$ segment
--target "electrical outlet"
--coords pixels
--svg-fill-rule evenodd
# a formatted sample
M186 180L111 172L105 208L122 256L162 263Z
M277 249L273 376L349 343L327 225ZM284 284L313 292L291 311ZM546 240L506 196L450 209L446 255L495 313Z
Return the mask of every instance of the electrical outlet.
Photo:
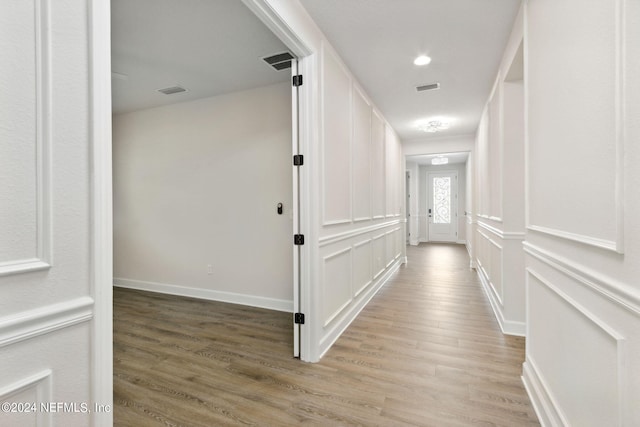
M207 267L207 273L208 275L212 275L213 273L213 268L212 264L208 264Z

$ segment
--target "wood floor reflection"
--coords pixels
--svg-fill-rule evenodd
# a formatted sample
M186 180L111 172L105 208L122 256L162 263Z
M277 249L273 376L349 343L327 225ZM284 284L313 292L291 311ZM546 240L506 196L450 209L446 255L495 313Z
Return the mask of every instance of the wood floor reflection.
M114 292L114 417L116 426L216 426L239 425L282 426L305 424L316 425L411 426L530 426L539 425L520 378L524 352L525 339L501 334L463 245L423 245L408 248L409 261L378 294L319 363L310 365L292 358L291 315L262 309L116 288Z

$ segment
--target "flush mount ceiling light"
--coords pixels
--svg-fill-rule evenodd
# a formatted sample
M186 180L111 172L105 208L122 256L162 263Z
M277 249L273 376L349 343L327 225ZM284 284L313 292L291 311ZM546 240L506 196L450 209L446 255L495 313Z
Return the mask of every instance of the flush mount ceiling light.
M428 133L433 133L444 130L448 129L450 127L450 123L448 121L440 120L429 120L431 121L420 122L417 127L421 130Z
M414 64L418 66L422 66L427 65L431 62L431 58L425 55L420 55L422 56L418 56L414 61Z
M449 160L447 157L438 156L438 157L432 159L432 162L431 160L432 165L439 165L448 164Z

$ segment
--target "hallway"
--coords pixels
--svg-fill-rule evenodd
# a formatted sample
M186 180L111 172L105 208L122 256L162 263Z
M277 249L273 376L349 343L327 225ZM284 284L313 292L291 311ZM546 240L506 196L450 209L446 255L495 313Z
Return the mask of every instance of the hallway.
M514 426L539 425L520 378L524 356L524 339L502 335L475 272L469 269L469 258L464 245L424 244L407 248L408 262L375 297L318 364L307 364L291 358L290 314L261 309L116 288L114 298L114 385L115 425L297 425L303 423L322 425L410 425L433 426L490 425Z

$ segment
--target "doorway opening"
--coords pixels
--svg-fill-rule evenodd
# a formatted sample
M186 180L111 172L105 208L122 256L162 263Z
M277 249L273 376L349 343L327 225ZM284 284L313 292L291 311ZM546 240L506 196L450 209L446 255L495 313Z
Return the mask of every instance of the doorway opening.
M409 245L416 245L420 243L441 242L464 244L469 248L467 237L470 233L467 213L471 210L470 155L469 151L433 153L406 156L406 169L409 175L407 182L411 196L407 203L407 212L411 212L408 222L410 232Z
M300 248L293 244L293 235L301 228L300 172L291 159L300 152L298 122L299 88L291 83L298 70L299 47L285 45L243 2L194 2L187 6L175 0L129 2L122 0L111 0L112 60L114 237L114 284L121 287L255 306L291 313L300 312ZM291 315L293 356L300 356L300 328Z

